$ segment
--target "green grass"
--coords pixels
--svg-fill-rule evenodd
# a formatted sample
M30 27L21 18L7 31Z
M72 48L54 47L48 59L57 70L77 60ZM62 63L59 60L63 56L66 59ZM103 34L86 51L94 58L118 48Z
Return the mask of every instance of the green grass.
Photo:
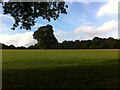
M112 50L3 50L3 89L6 88L26 88L30 89L35 88L120 88L119 84L120 82L119 75L118 50L110 49Z

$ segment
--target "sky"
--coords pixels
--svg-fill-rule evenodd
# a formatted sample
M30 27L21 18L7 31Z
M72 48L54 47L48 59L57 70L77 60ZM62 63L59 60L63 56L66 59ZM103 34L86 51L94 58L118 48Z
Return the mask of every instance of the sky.
M12 44L16 46L23 46L27 47L31 45L33 45L37 43L37 41L33 39L33 36L32 36L34 32L35 31L41 26L49 24L53 26L54 34L59 42L61 42L65 40L84 40L93 39L94 37L98 37L105 38L112 37L118 39L118 1L120 0L102 0L101 2L93 0L92 1L90 0L68 0L70 1L66 0L66 4L68 5L67 13L69 14L60 15L60 16L57 21L51 20L53 21L49 22L40 18L36 19L36 24L33 28L32 26L32 30L19 29L19 27L15 30L11 30L12 25L14 22L13 18L11 16L2 14L2 8L0 5L0 43L3 43L7 45L11 45Z

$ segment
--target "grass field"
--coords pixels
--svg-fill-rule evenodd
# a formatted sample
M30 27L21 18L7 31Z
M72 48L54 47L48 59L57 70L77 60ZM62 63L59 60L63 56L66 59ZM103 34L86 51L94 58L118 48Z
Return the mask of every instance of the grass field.
M120 88L119 84L120 82L119 75L118 50L111 49L113 50L3 50L3 61L2 59L3 67L3 89L6 88L28 88L29 90L33 88Z

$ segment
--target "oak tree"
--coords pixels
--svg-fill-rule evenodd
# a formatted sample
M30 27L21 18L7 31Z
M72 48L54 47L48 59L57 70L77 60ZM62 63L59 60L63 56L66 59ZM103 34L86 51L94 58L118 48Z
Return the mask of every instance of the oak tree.
M31 30L31 27L35 25L36 21L34 20L39 17L40 17L49 21L51 21L51 19L57 20L61 13L62 14L67 14L67 10L66 9L68 8L68 4L67 6L66 4L63 0L62 2L57 0L56 1L52 0L50 1L52 2L48 2L45 0L43 0L47 2L3 2L2 4L3 10L3 14L8 14L14 18L14 23L12 28L10 28L14 30L17 26L18 27L19 25L21 30L22 28L27 30ZM18 0L16 0L18 1L20 1ZM23 0L20 0L21 1Z

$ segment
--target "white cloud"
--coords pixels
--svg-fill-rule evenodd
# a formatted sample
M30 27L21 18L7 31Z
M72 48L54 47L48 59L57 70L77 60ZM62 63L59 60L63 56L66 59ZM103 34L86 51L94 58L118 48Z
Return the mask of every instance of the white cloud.
M1 33L0 38L0 43L3 43L9 45L14 44L12 45L19 46L23 46L27 47L31 45L33 45L38 42L35 40L34 41L32 34L33 36L33 32L25 32L27 33L18 34L10 35L4 34L2 35Z
M73 34L79 37L80 36L84 38L88 38L92 37L92 38L96 36L102 37L103 36L107 36L111 37L111 36L115 38L119 35L117 35L118 33L118 22L114 20L113 20L106 22L100 26L99 27L91 26L81 26L77 28L74 30L73 29Z
M94 27L92 26L81 26L83 27L79 27L74 30L74 34L77 35L81 33L82 32L83 33L90 34L94 29Z
M68 33L69 32L66 32L62 30L58 30L54 32L55 37L57 38L59 42L62 42L65 38Z
M106 22L100 26L98 27L97 27L90 25L85 26L81 26L77 28L72 32L68 32L61 30L57 30L54 32L55 36L58 40L60 42L62 42L64 40L75 40L79 39L80 40L87 39L91 39L96 36L101 37L112 37L117 38L118 36L118 22L114 20L112 20L107 22ZM0 43L3 43L9 45L14 44L12 45L19 46L23 46L27 47L31 45L33 45L37 43L37 41L33 39L33 36L32 36L34 32L30 31L32 32L26 32L24 33L11 35L7 34L0 34Z
M112 20L110 21L105 23L101 26L99 27L95 30L95 34L103 34L109 32L113 30L117 30L118 26L118 22L114 20Z
M118 12L118 1L120 0L107 0L110 2L108 2L99 9L97 13L97 16L102 16L108 14L106 15L111 14L117 14Z

